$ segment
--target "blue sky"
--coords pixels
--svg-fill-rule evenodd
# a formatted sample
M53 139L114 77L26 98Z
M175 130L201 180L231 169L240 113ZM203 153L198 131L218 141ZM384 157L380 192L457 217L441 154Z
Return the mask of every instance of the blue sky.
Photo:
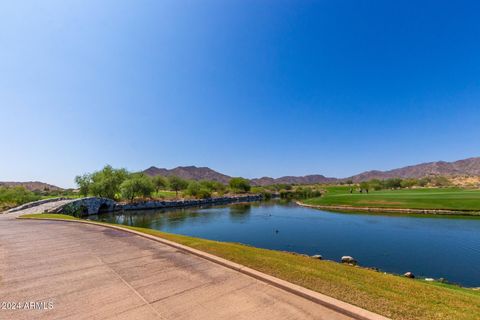
M388 169L426 161L453 160L480 155L480 2L476 1L219 1L3 1L0 5L0 117L2 132L0 180L40 180L67 187L72 186L74 175L102 168L106 163L136 171L150 166L171 167L182 165L208 166L230 175L247 177L318 174L343 177L371 169Z

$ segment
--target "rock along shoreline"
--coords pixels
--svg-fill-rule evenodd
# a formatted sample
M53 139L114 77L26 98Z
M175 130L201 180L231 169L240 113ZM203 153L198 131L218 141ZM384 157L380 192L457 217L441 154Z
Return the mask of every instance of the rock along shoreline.
M168 208L181 208L194 206L211 205L218 205L235 203L259 201L263 200L263 195L246 195L244 196L233 196L221 197L202 199L180 200L172 201L160 201L156 200L122 204L120 203L115 206L115 211L120 210L128 211L137 210L148 210Z

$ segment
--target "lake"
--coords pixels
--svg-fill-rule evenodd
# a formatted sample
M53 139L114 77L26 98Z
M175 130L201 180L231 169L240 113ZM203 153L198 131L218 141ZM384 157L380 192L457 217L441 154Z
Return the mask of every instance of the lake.
M342 255L353 256L361 266L378 268L383 271L400 274L411 271L418 277L445 278L449 281L469 287L480 287L480 218L443 217L420 215L393 215L338 213L300 207L295 204L273 201L200 208L194 208L112 213L90 216L89 219L106 221L126 225L149 228L167 232L227 242L237 242L257 247L295 252L310 255L321 254L324 259L339 261Z

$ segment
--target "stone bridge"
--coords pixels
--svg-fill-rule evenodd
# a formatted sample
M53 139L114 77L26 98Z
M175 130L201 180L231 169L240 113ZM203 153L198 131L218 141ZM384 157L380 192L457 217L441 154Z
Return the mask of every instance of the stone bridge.
M27 214L44 213L63 213L76 216L83 216L119 210L142 210L153 209L178 208L194 206L215 205L222 205L231 203L259 201L264 198L260 195L243 195L241 196L232 196L203 199L195 199L167 201L158 201L154 200L132 203L120 204L111 199L98 197L88 197L75 199L67 198L60 198L46 199L25 204L7 211L5 213Z
M98 214L98 213L114 211L117 205L115 201L107 198L93 197L88 197L84 198L76 199L67 203L62 204L47 211L53 213L64 213L84 216L85 215Z
M79 216L94 214L105 212L114 211L117 207L117 203L111 199L96 197L87 197L85 198L72 199L62 198L47 199L30 203L11 209L4 213L32 214L35 213L64 213Z

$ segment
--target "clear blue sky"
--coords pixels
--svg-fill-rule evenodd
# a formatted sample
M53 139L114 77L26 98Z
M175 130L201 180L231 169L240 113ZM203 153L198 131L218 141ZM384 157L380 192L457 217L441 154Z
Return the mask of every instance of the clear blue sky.
M106 163L136 171L150 166L171 167L182 165L208 166L227 174L246 177L318 174L343 177L371 169L388 169L424 161L453 160L480 155L480 1L474 1L232 1L85 1L19 1L1 1L0 8L0 115L2 134L0 165L0 180L38 180L72 187L74 175L102 168Z

